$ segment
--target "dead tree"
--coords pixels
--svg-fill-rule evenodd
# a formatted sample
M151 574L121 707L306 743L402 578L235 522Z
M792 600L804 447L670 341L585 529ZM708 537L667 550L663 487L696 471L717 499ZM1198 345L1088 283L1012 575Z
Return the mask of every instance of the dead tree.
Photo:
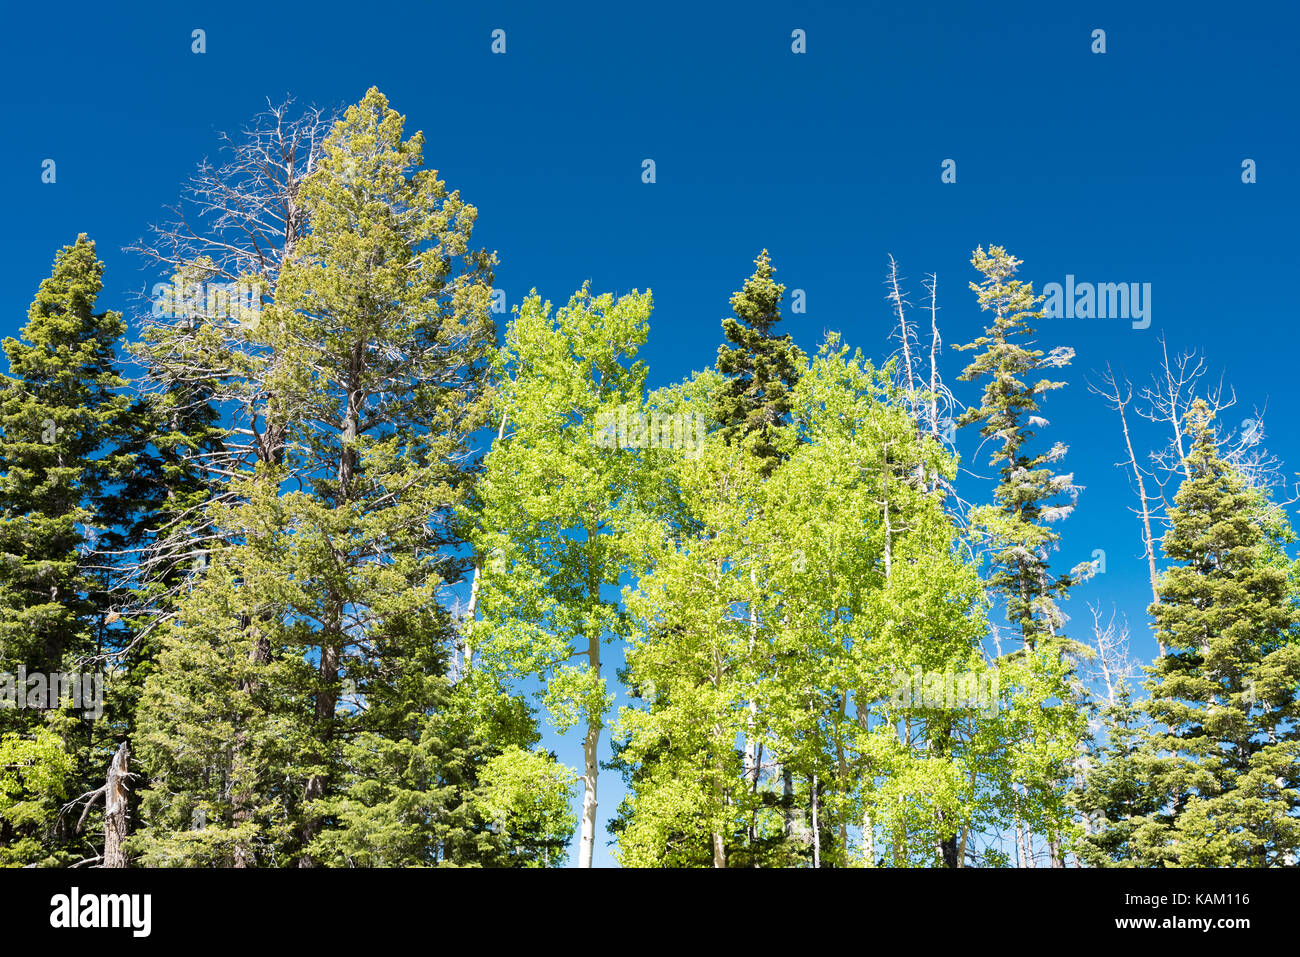
M890 287L886 299L891 302L898 321L896 334L901 344L902 362L909 402L909 406L915 401L916 385L916 374L914 366L913 349L916 344L915 334L906 317L906 308L909 304L901 291L897 263L891 253L889 257L889 273L885 283Z
M293 412L288 398L267 385L282 363L275 329L262 328L260 318L265 301L272 298L280 269L309 227L298 197L302 182L315 168L334 117L318 109L296 110L291 99L262 112L238 135L221 134L222 150L217 161L205 159L183 187L179 201L168 209L170 218L126 250L140 254L162 279L181 284L204 282L243 284L256 293L252 308L231 309L229 298L169 296L162 303L150 300L139 321L141 333L130 349L144 369L138 385L143 393L167 397L175 410L173 422L206 406L216 409L224 431L207 447L184 454L210 489L210 501L168 510L147 540L119 550L98 549L91 570L110 579L109 591L129 598L113 615L129 619L134 636L128 645L101 653L88 661L119 660L135 648L162 622L173 601L205 567L208 554L228 536L208 524L207 504L230 500L229 479L251 472L256 463L281 461ZM131 603L136 595L150 595L146 606Z
M1132 388L1126 379L1122 386L1108 363L1100 388L1089 382L1089 390L1103 397L1119 416L1128 459L1116 465L1130 469L1135 481L1139 502L1138 511L1141 516L1144 551L1148 566L1149 578L1154 603L1160 601L1155 546L1152 528L1151 502L1146 489L1144 469L1138 463L1133 446L1125 409L1132 400ZM1162 658L1166 652L1163 641L1159 641L1159 653Z
M80 833L93 807L102 801L104 805L104 845L102 855L80 863L103 862L99 865L106 868L124 868L128 864L124 845L129 827L129 782L135 775L129 771L130 757L129 745L123 741L109 764L104 785L75 799L63 808L64 814L85 801L82 813L76 825L76 831Z
M1225 411L1237 404L1236 392L1222 378L1213 386L1202 383L1209 371L1204 355L1194 350L1170 357L1166 342L1161 338L1162 354L1160 370L1140 395L1143 404L1134 406L1139 415L1170 430L1168 444L1150 453L1155 468L1167 478L1157 481L1162 491L1171 479L1187 477L1184 424L1192 405L1198 398L1205 402L1214 418L1223 421ZM1279 460L1264 448L1263 410L1254 409L1251 417L1243 419L1238 428L1222 428L1216 437L1220 455L1252 486L1261 490L1288 487L1281 475Z

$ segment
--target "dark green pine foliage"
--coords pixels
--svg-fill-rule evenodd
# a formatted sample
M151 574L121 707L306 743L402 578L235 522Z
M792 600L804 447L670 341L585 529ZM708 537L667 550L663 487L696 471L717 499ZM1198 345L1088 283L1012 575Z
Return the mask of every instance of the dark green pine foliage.
M781 319L780 306L786 288L772 279L774 271L766 248L755 259L756 270L730 300L736 318L728 317L722 323L724 334L731 346L719 346L717 368L728 379L715 402L715 414L727 443L737 444L748 439L754 454L762 460L764 474L770 474L780 460L788 442L787 423L791 405L791 393L806 359L789 335L776 335L774 329Z
M1145 817L1134 837L1142 859L1177 866L1272 866L1293 863L1300 843L1300 694L1300 611L1294 586L1295 566L1286 560L1280 547L1293 537L1283 515L1219 456L1207 406L1199 400L1188 413L1185 430L1191 443L1185 479L1176 496L1162 550L1172 564L1161 578L1158 602L1151 606L1156 632L1169 651L1150 668L1148 712L1157 727L1142 749L1146 776L1158 799L1158 810Z
M408 632L399 622L372 660L355 665L351 671L365 709L357 728L340 747L345 776L336 793L321 800L319 810L334 825L324 829L311 848L318 862L332 866L526 866L549 857L560 863L565 858L567 838L550 844L543 835L523 833L508 842L481 809L482 771L499 750L491 742L510 739L529 749L538 741L534 719L522 699L499 698L487 729L477 722L466 694L449 680L449 651L453 646L453 621L442 608L432 608L429 624L442 638L434 643L416 627Z
M1134 833L1144 817L1157 810L1158 799L1144 781L1141 748L1146 736L1141 705L1133 702L1131 690L1121 683L1112 702L1099 710L1103 738L1089 760L1077 799L1077 806L1085 820L1083 836L1078 849L1079 857L1089 867L1133 866L1146 863L1134 842Z
M117 441L127 422L126 384L116 369L117 349L126 327L119 312L95 312L104 270L85 234L57 253L52 273L40 286L20 338L3 341L10 372L0 380L0 675L102 670L88 659L113 647L115 630L104 609L103 577L94 573L93 551L111 531L108 504L131 460ZM58 815L58 806L101 776L115 745L100 734L89 713L60 714L30 708L0 711L0 748L11 754L28 748L27 759L6 768L0 781L0 863L72 862L75 847L85 848Z
M106 506L110 529L105 537L106 561L111 577L105 590L113 614L121 619L127 641L118 650L118 664L123 668L115 695L133 712L145 679L152 671L159 647L157 622L174 611L185 584L205 569L215 533L205 511L216 490L210 464L222 451L226 432L211 401L212 382L169 383L159 391L138 395L129 410L123 448L134 463L117 496Z

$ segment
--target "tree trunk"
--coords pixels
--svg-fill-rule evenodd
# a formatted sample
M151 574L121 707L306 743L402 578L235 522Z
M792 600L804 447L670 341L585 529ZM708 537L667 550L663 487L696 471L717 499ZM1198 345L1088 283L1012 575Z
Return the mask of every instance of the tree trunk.
M1018 866L1022 868L1033 867L1028 844L1026 829L1018 812L1017 814L1016 823L1016 836L1019 862L1018 860Z
M759 780L758 749L756 734L757 722L757 702L751 698L746 705L748 710L745 739L744 774L747 787L752 794L756 794ZM756 602L758 595L752 594L749 612L749 622L750 630L748 646L748 652L752 659L755 647L758 625ZM757 841L757 811L753 811L747 833L751 853ZM750 575L751 584L757 592L756 571L751 568Z
M579 861L579 866L583 868L592 867L597 807L597 748L600 726L594 718L589 720L584 743L584 792ZM597 662L593 667L598 668L598 651L595 656Z
M959 866L958 846L957 837L954 833L953 837L943 838L940 842L940 848L944 868L955 868Z
M819 807L818 790L819 785L818 776L814 774L811 779L810 796L814 868L821 868Z
M584 744L584 793L579 856L579 867L590 868L593 862L597 806L597 784L598 768L597 752L601 723L599 714L589 714ZM588 662L593 674L599 676L601 667L600 648L600 633L588 634ZM593 605L599 604L599 581L594 563L588 566L588 596ZM594 542L596 537L594 528L587 526L588 542Z
M319 746L324 753L333 737L337 697L335 689L340 663L340 643L342 638L344 605L342 600L336 597L332 602L333 616L322 633L318 674L321 687L315 702L315 715ZM297 864L301 868L315 867L315 863L307 849L319 830L319 822L306 809L302 831L302 854ZM314 773L307 779L303 795L304 810L312 801L324 796L327 781L325 773Z
M126 868L127 860L123 845L128 832L129 816L128 789L130 753L128 744L124 742L117 751L108 769L105 790L105 807L103 868Z
M794 797L793 774L789 767L783 765L782 770L783 795L782 799L784 834L787 839L791 838L793 831Z

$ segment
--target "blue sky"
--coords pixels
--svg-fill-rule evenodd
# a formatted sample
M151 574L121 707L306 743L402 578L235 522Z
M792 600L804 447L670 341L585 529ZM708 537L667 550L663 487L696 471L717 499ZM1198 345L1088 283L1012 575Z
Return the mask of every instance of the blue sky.
M766 246L786 286L806 290L807 314L788 316L786 327L809 353L832 328L875 358L887 354L891 318L882 283L889 253L899 260L916 302L924 273L938 273L941 328L947 343L970 341L984 322L967 287L975 245L1002 244L1023 260L1022 279L1151 283L1151 327L1139 331L1123 320L1057 319L1041 324L1039 342L1077 348L1067 387L1046 400L1051 436L1071 446L1066 466L1085 487L1077 511L1063 526L1062 567L1107 552L1107 572L1076 592L1068 608L1082 634L1089 600L1128 614L1140 659L1155 653L1144 610L1149 592L1115 418L1082 381L1108 361L1137 381L1155 371L1161 333L1174 350L1202 348L1240 397L1230 425L1267 403L1268 447L1300 470L1292 415L1300 403L1294 359L1298 266L1297 7L1277 2L1228 7L1194 3L602 4L348 4L324 0L306 8L258 2L11 5L0 33L4 135L0 152L0 335L15 334L56 249L87 231L108 266L102 306L128 309L131 294L158 280L121 248L144 234L203 155L215 155L218 130L235 131L272 97L343 107L375 84L427 139L426 161L481 211L476 238L501 256L496 280L513 306L532 287L558 302L589 278L598 292L653 288L657 308L645 351L654 387L713 363L728 299ZM977 388L954 382L965 357L949 351L944 369L965 402L977 401ZM611 773L601 780L602 823L622 796ZM556 745L566 762L580 763L576 731ZM969 467L985 472L970 435L959 436ZM491 54L491 31L506 30L507 54ZM206 30L207 53L191 54L191 30ZM1258 183L1242 184L1241 162L1256 160ZM793 29L806 30L807 53L791 53ZM57 182L41 183L41 162L56 160ZM940 182L943 160L956 160L957 182ZM641 182L643 159L656 161L657 183ZM1106 30L1106 54L1090 52L1096 28ZM1140 450L1164 438L1139 428ZM601 832L596 864L612 863Z

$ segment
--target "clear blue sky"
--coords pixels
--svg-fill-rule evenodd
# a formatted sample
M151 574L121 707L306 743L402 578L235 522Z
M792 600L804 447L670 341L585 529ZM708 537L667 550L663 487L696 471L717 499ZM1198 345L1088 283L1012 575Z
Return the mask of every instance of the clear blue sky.
M0 335L15 334L56 249L87 231L108 266L104 307L129 308L129 295L157 281L121 248L145 233L198 160L266 104L290 92L306 103L346 106L375 84L427 139L426 160L481 211L477 239L500 254L498 281L513 305L532 286L559 301L589 277L598 291L652 287L657 305L646 350L654 386L677 380L714 360L728 300L766 246L784 283L807 291L808 313L787 318L788 329L809 353L832 328L873 357L885 355L891 319L881 283L888 253L896 255L918 301L923 273L938 272L942 329L947 342L970 341L983 324L968 288L970 251L979 243L1007 245L1037 286L1065 280L1152 283L1152 325L1141 331L1120 320L1059 319L1043 324L1039 341L1078 349L1068 387L1047 400L1052 436L1070 445L1067 467L1085 487L1077 512L1063 525L1062 566L1107 552L1107 572L1076 592L1068 608L1082 633L1090 600L1128 614L1140 658L1155 652L1146 620L1147 581L1114 418L1084 387L1083 375L1109 361L1138 380L1154 370L1161 332L1175 349L1201 347L1240 395L1240 419L1267 402L1270 449L1300 470L1292 417L1300 405L1294 356L1298 265L1297 6L1288 4L962 2L871 4L352 4L326 0L306 6L265 3L12 4L4 11L0 42L4 130L0 160ZM601 786L602 824L622 795L611 773ZM566 762L580 764L577 732L556 745ZM207 54L190 53L194 28L207 30ZM494 28L506 30L507 54L489 52ZM957 183L940 183L942 160L957 161ZM1240 182L1244 158L1257 161L1258 183ZM1090 53L1093 29L1106 30L1107 53ZM657 183L641 183L642 159L656 160ZM793 29L806 30L807 54L791 53ZM43 159L57 161L57 183L41 183ZM954 379L964 357L949 352L945 371ZM596 864L612 863L601 832Z

